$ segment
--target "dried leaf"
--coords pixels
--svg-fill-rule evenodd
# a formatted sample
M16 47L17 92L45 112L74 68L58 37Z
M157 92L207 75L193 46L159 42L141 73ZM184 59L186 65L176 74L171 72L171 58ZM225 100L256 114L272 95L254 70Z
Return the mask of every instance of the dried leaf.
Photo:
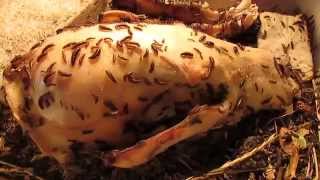
M298 164L299 158L299 154L297 150L290 158L290 161L285 174L285 179L290 179L290 180L296 176L296 171Z
M279 142L281 147L283 151L291 156L289 164L286 170L285 177L285 179L291 179L295 177L296 175L296 170L298 165L299 159L299 150L301 149L305 149L307 146L307 142L305 138L303 137L308 134L309 134L309 130L308 130L304 128L299 129L298 132L295 132L286 128L282 128L280 129L279 138Z
M298 149L297 145L296 147L295 145L292 141L292 131L286 128L281 128L279 134L279 142L281 147L284 152L290 155L293 155Z
M296 136L292 136L293 143L300 149L304 149L307 148L307 142L305 138L303 137L308 134L309 134L309 130L308 130L304 128L300 129L299 129L297 133L296 132L297 138Z
M266 180L275 180L276 177L275 176L276 171L274 167L273 168L272 164L269 164L264 173L264 176Z
M6 146L6 142L4 137L0 137L0 151L1 153L4 152L10 151L10 147L8 147Z

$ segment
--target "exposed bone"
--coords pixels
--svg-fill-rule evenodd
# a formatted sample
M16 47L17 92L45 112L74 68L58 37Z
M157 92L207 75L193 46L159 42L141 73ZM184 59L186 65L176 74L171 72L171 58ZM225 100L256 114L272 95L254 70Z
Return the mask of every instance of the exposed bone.
M182 1L184 2L176 1L170 1L170 3L165 1L160 1L138 0L119 0L113 3L119 6L127 8L127 9L134 10L138 13L142 13L153 16L157 17L162 16L166 16L178 19L186 23L200 23L215 24L220 18L220 13L224 13L224 11L220 12L216 10L211 9L215 7L210 7L206 1ZM246 10L246 13L254 13L247 10L253 7L250 7L252 3L251 0L242 0L237 7L230 8L229 13L234 15L239 14L245 14L241 12ZM255 13L251 15L255 20L254 16L258 16L255 14L258 12L253 12Z
M133 13L127 11L115 10L111 10L100 14L98 17L99 24L100 23L107 23L124 22L139 22L140 20L139 16Z
M194 23L191 25L193 28L206 33L212 36L217 37L230 37L238 34L245 31L249 28L256 22L258 15L258 7L254 4L251 3L251 0L243 0L237 7L233 7L228 10L222 11L221 12L217 11L213 11L209 9L208 10L204 9L203 11L207 18L209 18L212 20L211 23Z
M47 36L55 34L56 29L71 25L87 22L93 18L95 19L98 13L107 9L108 0L87 0L83 1L75 0L66 1L60 0L30 0L26 1L14 0L1 0L0 11L0 74L2 74L5 66L8 65L10 60L15 56L19 54L26 53L33 46L41 40L47 37ZM5 103L3 90L3 81L1 76L0 78L0 103Z
M249 0L242 0L237 7L232 7L228 10L219 11L217 10L212 10L206 2L195 5L191 3L182 4L176 3L169 4L157 2L146 0L138 0L135 2L138 8L137 12L155 16L167 16L175 18L182 21L186 23L192 23L192 27L196 30L204 32L212 36L217 37L222 37L224 38L236 35L246 30L252 26L256 22L258 15L258 7Z
M186 110L190 110L194 106L213 102L218 105L224 102L226 108L208 107L208 110L199 111L193 110L182 124L192 123L182 131L176 131L174 127L161 135L155 135L140 151L136 146L120 152L114 156L120 161L114 166L127 167L132 167L150 160L152 156L146 156L145 150L152 150L153 141L175 132L182 134L171 139L165 139L154 155L163 151L168 147L197 133L206 131L214 126L237 123L244 114L268 108L281 109L292 104L291 99L299 86L291 77L281 76L276 67L274 61L274 55L268 50L240 46L208 36L200 32L195 34L193 30L182 24L174 24L166 25L139 23L116 23L104 25L103 29L108 31L101 31L101 24L89 27L84 27L71 31L66 31L56 36L49 38L40 45L11 63L5 73L7 99L15 117L40 148L43 153L54 156L60 163L65 164L71 155L70 145L74 142L92 143L96 140L102 140L115 145L124 145L135 141L134 134L124 132L127 122L139 119L150 123L175 114L174 107L179 102L187 102L192 105ZM54 71L62 71L73 76L63 77L59 75L55 77L54 86L47 87L43 82L44 74L48 68ZM88 59L98 48L100 49L98 62ZM211 89L224 93L219 102L214 101L218 96ZM84 56L81 66L71 64L71 59L79 61ZM134 158L132 163L123 159L128 152L130 157ZM194 98L189 97L191 89L197 94ZM202 88L206 97L200 97L203 93L198 92L198 88ZM50 50L46 52L46 46L54 44ZM138 101L141 96L145 97L146 101ZM65 52L66 64L64 61L62 52ZM45 53L41 61L36 60ZM199 114L200 118L189 118ZM49 94L49 98L39 98ZM180 57L187 52L188 56ZM204 98L210 102L202 102ZM135 152L136 160L131 152ZM150 65L153 69L150 74ZM229 117L224 118L227 112ZM54 67L50 66L55 63Z
M130 168L139 165L148 161L155 156L160 153L164 151L169 147L183 140L193 136L199 134L206 132L212 127L220 126L226 122L229 111L227 109L230 107L219 105L214 106L206 106L196 107L192 110L197 111L187 116L183 121L172 127L156 135L145 140L139 142L134 146L121 151L114 151L105 155L104 158L104 162L107 166L110 165L123 168ZM223 112L219 109L222 108Z
M290 64L294 70L295 68L303 81L310 80L313 78L313 63L308 32L308 28L305 20L302 15L291 16L268 12L264 12L260 14L261 26L258 38L258 48L269 50L277 55L282 64Z

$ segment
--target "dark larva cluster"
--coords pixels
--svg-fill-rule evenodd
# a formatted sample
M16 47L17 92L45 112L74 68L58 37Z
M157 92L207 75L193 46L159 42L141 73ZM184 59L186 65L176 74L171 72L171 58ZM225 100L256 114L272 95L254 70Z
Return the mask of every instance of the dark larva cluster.
M136 48L140 48L140 44L138 42L128 41L130 42L125 42L125 45L128 46L126 47L130 49L133 48L131 49Z
M269 83L272 84L276 84L278 82L275 80L269 80Z
M116 44L117 51L118 50L121 52L123 52L123 44L120 43L120 41L117 41Z
M76 42L72 42L65 44L63 47L63 49L66 49L71 47L77 44Z
M48 52L51 48L55 46L54 44L48 44L48 45L43 48L45 49L43 49L41 54L48 53Z
M155 63L153 62L151 62L150 67L148 72L151 73L154 71L155 67Z
M214 42L210 41L206 41L203 43L206 47L210 48L214 48L215 46Z
M123 76L123 80L126 82L127 81L131 83L138 84L136 83L140 83L144 81L144 79L140 77L135 73L133 72L131 72Z
M169 93L169 90L166 90L162 92L155 96L151 101L151 102L148 103L142 111L143 115L144 114L155 104L161 101L164 96Z
M294 26L298 26L298 29L300 32L305 31L305 22L301 20L299 20L293 23Z
M54 81L54 77L56 72L52 70L55 68L53 67L57 64L55 62L50 65L49 66L45 72L45 75L43 80L44 84L48 87L50 86L54 86L55 85Z
M66 55L63 49L62 51L62 59L64 64L67 64L67 60Z
M255 84L254 82L256 92L260 91L259 90L259 87L256 81Z
M81 66L85 57L85 54L82 54L79 59L79 66Z
M77 58L78 60L79 54L81 49L80 48L76 48L78 49L73 50L71 57L71 66L74 66L76 62Z
M194 55L192 54L194 53L188 52L184 52L180 54L181 57L185 59L192 59Z
M109 111L103 114L103 116L113 116L118 114L119 113L118 108L114 105L112 101L108 100L106 101L105 101L102 103L106 106L104 107L107 107Z
M202 75L202 80L206 80L209 79L214 69L215 63L215 61L213 57L211 55L209 58L209 62L208 69L205 75L203 77Z
M76 114L78 115L81 120L85 120L85 114L78 109L73 109Z
M94 130L83 130L82 133L84 135L90 134L94 133Z
M95 95L96 94L91 94L92 98L93 96L94 104L97 104L99 101L99 96Z
M159 52L162 52L162 47L163 45L156 41L155 41L151 44L151 48L154 54L157 55L158 55Z
M130 27L129 25L125 24L117 24L115 27L116 30L127 29L131 28Z
M98 29L99 27L99 31L108 32L112 31L112 28L102 25L99 25Z
M155 84L160 85L167 85L169 82L165 80L162 80L158 78L154 78L154 80Z
M148 101L148 98L147 97L139 96L138 99L139 101L144 102Z
M241 45L243 44L238 43L237 45L241 51L244 51L245 50L245 46Z
M291 25L288 27L294 32L295 32L295 28Z
M113 83L117 83L117 81L111 72L107 70L105 70L106 74L109 80L110 79Z
M55 100L53 94L50 92L48 92L46 93L41 96L40 97L38 101L38 104L41 109L43 109L47 108L53 103L54 103Z
M72 47L71 45L71 49L76 49L84 47L88 47L89 45L90 44L86 41L82 41L82 42L75 43Z
M55 86L55 83L53 82L55 73L56 73L54 70L53 72L49 72L45 75L43 80L44 84L48 87L51 86Z
M283 52L286 54L288 54L288 51L290 47L290 44L287 45L283 44L282 43Z
M203 57L201 51L197 48L193 48L198 54L201 60L203 60Z
M206 37L207 36L203 35L199 38L199 42L203 43L206 39Z
M104 40L102 37L101 39L100 39L96 42L96 46L99 47Z
M134 29L139 31L143 31L143 29L142 28L138 26L134 26Z
M129 35L132 36L133 34L130 28L127 29Z
M72 76L72 73L64 72L60 70L58 70L58 75L62 77L67 77L67 78Z
M45 46L41 53L37 58L37 62L40 62L44 60L48 53L50 49L54 47L56 45L52 44L49 44Z
M35 44L29 49L31 50L35 49L39 47L40 47L41 43L42 42L39 42Z
M24 112L30 111L31 109L32 104L33 106L33 99L28 97L24 97L24 109L23 107Z
M239 55L239 51L237 46L235 46L234 45L233 50L235 54L235 55Z
M117 56L120 61L128 61L129 59L120 55Z
M245 86L247 79L245 78L246 79L242 79L240 83L239 88L243 88Z
M265 29L262 34L260 36L261 39L266 39L267 37L267 31Z
M145 59L149 57L149 52L148 48L147 48L143 56L144 60Z
M132 39L132 35L129 35L120 40L121 45L122 44L126 42L131 40Z
M262 103L260 104L264 105L270 103L273 97L271 96L269 97L268 97L260 102Z
M286 100L282 97L278 95L276 95L277 99L283 104L281 105L285 105L286 104Z
M123 106L122 113L125 114L129 114L129 104L127 103Z
M93 54L87 58L91 59L95 59L99 57L101 53L101 49L100 48L96 48Z
M229 59L234 59L234 57L230 55L228 49L227 49L223 47L219 47L215 46L214 48L218 53L229 57ZM234 50L236 55L240 54L239 53L237 50L233 49Z
M295 48L293 41L291 41L290 44L292 50L296 49Z

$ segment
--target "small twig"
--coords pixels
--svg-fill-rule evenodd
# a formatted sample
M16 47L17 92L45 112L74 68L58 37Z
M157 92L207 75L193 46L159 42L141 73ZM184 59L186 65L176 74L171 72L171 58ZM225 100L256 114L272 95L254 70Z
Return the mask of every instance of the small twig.
M308 163L306 171L306 177L309 178L312 176L312 172L313 168L312 169L313 165L312 163L313 161L313 153L311 154L312 149L310 149L312 148L308 149Z
M203 177L207 177L215 175L222 174L229 168L236 165L237 164L251 157L256 154L256 153L260 151L266 146L273 142L277 139L278 135L274 133L265 141L259 146L247 153L246 153L240 157L232 161L226 163L220 167L211 171L210 171L202 177L192 177L191 177L186 180L198 180L203 178Z
M280 116L275 117L270 119L269 122L272 123L273 121L276 128L275 130L277 134L278 129L277 131L277 126L276 122L279 120L284 120L282 119L287 118L291 116L297 112L296 110L294 111L288 112L285 114L283 114Z
M230 162L228 162L223 165L219 168L216 170L221 169L226 169L231 167L254 155L255 154L259 151L261 150L267 145L273 142L277 137L277 135L276 134L272 134L268 139L259 146L257 147L251 151L245 154L239 158L236 159ZM214 173L214 170L213 171Z
M215 172L214 174L210 174L210 176L219 175L226 173L230 174L231 175L250 172L254 172L265 171L266 169L264 166L263 168L247 169L231 170L221 171L223 170ZM190 177L185 180L198 180L207 179L208 175L204 175L206 176L196 177Z
M274 123L276 133L278 133L278 129L277 122L275 120Z
M314 147L313 146L312 152L313 150L313 156L315 167L316 177L314 178L315 180L319 179L319 174L318 169L319 171L318 166L318 161L316 151Z
M287 113L280 116L275 117L270 120L272 121L276 121L274 120L282 119L286 117L292 116L293 114L297 112L295 109L294 111L288 112Z
M264 171L268 168L263 167L263 168L248 169L244 169L234 170L227 171L229 175L230 174L237 174L241 173L254 172Z
M0 164L6 166L11 167L9 168L0 168L0 173L12 173L25 174L29 176L33 177L39 180L44 180L44 179L40 177L35 175L31 172L21 167L19 167L15 165L2 161L0 161Z

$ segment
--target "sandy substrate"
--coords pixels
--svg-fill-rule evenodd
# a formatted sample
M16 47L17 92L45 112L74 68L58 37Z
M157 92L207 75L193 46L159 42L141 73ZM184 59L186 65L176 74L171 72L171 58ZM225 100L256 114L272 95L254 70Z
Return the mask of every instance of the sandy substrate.
M30 0L0 0L0 73L1 75L6 64L16 55L22 54L28 51L31 46L40 40L55 33L55 30L59 28L67 25L94 19L98 13L104 10L107 6L109 0ZM2 75L0 77L0 88L2 85ZM4 100L3 99L0 92L0 101Z

